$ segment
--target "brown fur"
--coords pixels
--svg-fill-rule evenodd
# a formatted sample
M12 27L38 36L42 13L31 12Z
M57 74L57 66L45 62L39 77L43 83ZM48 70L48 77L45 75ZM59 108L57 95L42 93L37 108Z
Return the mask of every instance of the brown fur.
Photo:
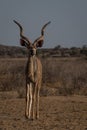
M19 26L20 30L20 44L23 46L27 47L29 50L29 54L27 63L26 68L25 75L26 73L26 105L25 116L30 119L30 118L34 119L35 117L38 118L39 118L39 94L41 85L42 75L42 66L40 61L36 56L36 51L37 47L42 47L44 38L44 30L49 23L50 25L50 22L47 23L42 27L41 32L41 36L34 41L34 43L31 42L28 38L23 35L23 29L21 25L16 21L14 20L15 23ZM36 107L36 112L35 110Z

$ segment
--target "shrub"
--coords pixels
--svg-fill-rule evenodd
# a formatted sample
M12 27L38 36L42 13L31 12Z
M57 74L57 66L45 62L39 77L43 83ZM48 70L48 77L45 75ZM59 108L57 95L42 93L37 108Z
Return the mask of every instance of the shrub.
M49 95L67 95L76 94L87 95L87 60L86 60L82 58L43 58L45 59L41 59L43 67L43 75L42 86L44 86L45 86L44 88L42 87L41 90L41 94L46 96ZM25 73L26 59L15 58L13 59L1 59L0 62L0 91L6 91L17 90L19 94L19 97L24 97L25 95Z

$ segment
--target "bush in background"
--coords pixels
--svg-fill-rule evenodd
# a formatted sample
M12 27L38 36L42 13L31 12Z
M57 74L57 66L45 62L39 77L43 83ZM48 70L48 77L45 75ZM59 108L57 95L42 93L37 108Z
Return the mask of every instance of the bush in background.
M41 59L43 67L43 78L41 91L41 95L47 96L50 95L70 95L74 94L87 95L87 60L86 60L83 58L45 58ZM19 97L25 97L26 88L25 85L25 68L27 60L28 59L14 58L12 59L1 59L0 62L0 91L10 91L14 90L18 91Z

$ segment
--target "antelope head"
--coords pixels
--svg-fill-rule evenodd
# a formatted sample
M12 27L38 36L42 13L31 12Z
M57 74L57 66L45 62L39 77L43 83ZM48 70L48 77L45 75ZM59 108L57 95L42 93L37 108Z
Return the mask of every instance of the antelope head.
M47 25L51 23L50 21L43 26L41 30L41 36L36 39L33 43L25 36L24 36L23 32L23 28L20 23L16 22L18 21L13 20L18 26L20 30L20 44L23 46L27 47L29 50L29 54L32 56L36 54L36 50L38 47L42 47L44 40L44 31Z

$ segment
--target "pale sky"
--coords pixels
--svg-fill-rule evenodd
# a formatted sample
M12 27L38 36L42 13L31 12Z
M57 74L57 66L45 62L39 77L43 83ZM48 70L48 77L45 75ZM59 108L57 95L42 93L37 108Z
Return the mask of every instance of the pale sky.
M45 33L44 47L55 47L56 45L60 45L64 47L80 46L87 45L87 0L0 0L0 44L15 46L20 46L19 41L19 29L15 23L13 23L13 21L14 19L21 23L24 29L24 34L32 41L34 41L39 35L40 37L41 28L46 22L51 21L51 24L46 28Z

